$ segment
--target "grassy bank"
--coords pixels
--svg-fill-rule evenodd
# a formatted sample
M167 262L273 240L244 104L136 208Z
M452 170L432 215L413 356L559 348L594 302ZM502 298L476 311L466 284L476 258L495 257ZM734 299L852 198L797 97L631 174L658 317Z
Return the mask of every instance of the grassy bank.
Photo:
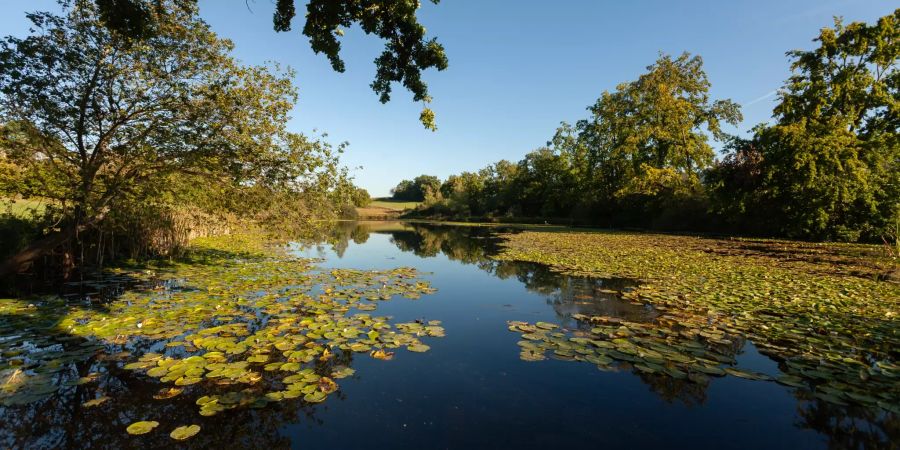
M0 198L0 214L6 213L19 218L25 218L34 215L40 215L47 209L47 201L42 199L28 199L8 197Z

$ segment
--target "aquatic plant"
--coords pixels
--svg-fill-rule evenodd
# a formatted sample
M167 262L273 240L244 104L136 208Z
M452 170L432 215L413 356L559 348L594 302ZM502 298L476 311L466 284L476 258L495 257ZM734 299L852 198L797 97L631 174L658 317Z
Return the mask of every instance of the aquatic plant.
M320 403L340 388L335 380L354 375L354 369L331 361L346 361L342 354L363 353L384 361L402 346L412 353L429 350L422 338L445 336L439 321L392 324L389 317L368 314L382 302L401 296L414 300L435 290L412 268L372 271L344 269L324 270L316 267L317 260L297 258L255 235L197 239L188 258L171 266L163 265L127 274L142 283L108 303L50 297L32 300L3 300L0 304L0 403L7 405L25 404L45 400L67 386L95 383L101 372L132 370L143 382L161 384L155 399L162 401L181 395L195 395L200 415L209 416L234 408L263 407L270 403L299 398L308 403ZM134 423L127 429L130 434L151 433L155 420ZM200 430L182 427L172 432L172 439L187 439ZM102 393L82 406L95 408L116 397ZM87 376L73 376L75 364L89 362L92 372Z
M510 330L522 333L522 360L542 360L547 352L564 359L584 360L606 369L614 362L631 364L636 370L705 382L705 377L730 375L759 380L773 380L770 376L737 369L730 346L749 339L762 353L779 361L782 374L774 381L808 390L819 399L842 405L852 403L900 413L900 367L897 363L900 334L900 284L879 280L878 274L896 263L879 257L871 247L833 244L813 244L756 240L723 240L664 235L593 232L525 232L506 235L498 259L544 263L560 273L598 277L626 277L641 280L636 288L619 293L626 300L654 308L661 315L647 323L628 322L612 317L579 315L574 318L587 330L552 331L556 325L510 322Z

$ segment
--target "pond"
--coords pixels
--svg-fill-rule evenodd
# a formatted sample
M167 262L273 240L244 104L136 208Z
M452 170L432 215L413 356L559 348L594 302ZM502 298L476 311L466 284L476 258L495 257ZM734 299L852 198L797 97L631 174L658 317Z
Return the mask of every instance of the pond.
M279 290L278 283L250 284L234 305L223 300L214 304L216 310L229 310L214 321L185 321L197 331L156 329L156 342L138 345L116 325L99 343L81 335L53 336L60 348L39 349L59 359L74 345L84 349L86 363L72 357L55 365L73 364L74 372L52 368L53 380L71 387L0 406L0 448L235 447L325 449L518 448L893 448L900 439L900 425L894 413L826 402L791 387L734 376L683 378L642 370L626 361L601 361L562 342L582 331L578 315L615 317L627 323L650 324L660 314L653 307L624 301L619 294L632 288L639 280L586 278L557 274L541 264L493 260L499 246L495 228L389 222L339 223L323 241L290 244L291 256L315 259L316 276L297 281L277 266L259 266L304 287L307 301L319 295L322 314L336 314L314 331L343 345L329 350L311 344L310 332L295 348L316 349L315 357L297 356L315 369L293 368L310 389L298 398L286 398L289 387L272 396L239 399L247 390L234 390L231 402L204 387L211 372L235 369L237 383L270 384L270 373L285 370L273 352L250 346L262 381L240 367L229 366L242 343L232 336L254 336L258 344L264 331L278 350L290 335L271 332L285 327L283 314L300 306L278 301L279 296L300 297L299 291ZM191 380L195 369L198 380L164 384L143 372L189 360L190 349L205 348L201 335L220 340L221 364L200 370L190 366L178 373L182 380ZM204 289L189 270L168 281L164 272L150 274L129 288L174 298L200 290L207 296L223 295L213 280ZM737 340L721 351L743 369L778 378L779 363L759 353L750 341ZM118 320L122 301L139 308L165 310L164 299L143 303L126 295L107 304L81 307L105 314L101 319L76 312L71 327ZM0 344L6 342L3 365L18 357L24 367L35 362L19 356L32 338L51 346L48 340L16 334L10 318L0 324ZM253 277L252 258L225 254L218 257L238 258L238 281ZM198 434L180 442L168 436L177 426L199 425ZM369 356L381 347L368 345L395 333L398 344L386 347L380 357ZM128 434L126 427L141 420L155 422L146 434ZM131 317L130 330L151 328L152 320ZM348 296L349 311L322 300ZM378 310L358 317L368 295ZM244 317L247 330L229 328L233 317ZM164 396L165 389L177 389L180 395ZM213 411L205 403L225 405ZM113 351L128 351L119 359Z

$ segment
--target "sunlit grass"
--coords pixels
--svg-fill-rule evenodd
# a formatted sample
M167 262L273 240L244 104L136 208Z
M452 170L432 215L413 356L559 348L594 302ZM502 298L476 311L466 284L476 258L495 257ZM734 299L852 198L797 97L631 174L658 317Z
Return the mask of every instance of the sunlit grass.
M47 206L47 200L41 199L28 199L4 197L0 197L0 213L9 213L17 217L27 217L34 214L40 214L44 212Z
M422 202L404 201L400 201L387 198L379 198L374 200L367 206L372 207L377 207L399 211L414 209L419 206Z

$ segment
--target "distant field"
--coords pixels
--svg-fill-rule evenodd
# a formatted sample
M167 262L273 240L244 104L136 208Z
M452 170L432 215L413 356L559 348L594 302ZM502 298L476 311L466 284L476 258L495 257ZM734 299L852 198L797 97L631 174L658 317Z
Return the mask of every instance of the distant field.
M42 213L46 207L47 201L39 199L4 198L0 198L0 213L4 213L8 212L15 216L20 217L29 215L33 212Z
M411 209L414 209L419 206L422 202L403 201L399 201L388 198L376 198L367 206L370 208L382 208L391 210L400 211Z
M398 218L404 211L416 208L422 202L412 202L396 201L389 198L376 198L367 206L363 208L357 208L357 213L360 219L371 219L382 220Z

